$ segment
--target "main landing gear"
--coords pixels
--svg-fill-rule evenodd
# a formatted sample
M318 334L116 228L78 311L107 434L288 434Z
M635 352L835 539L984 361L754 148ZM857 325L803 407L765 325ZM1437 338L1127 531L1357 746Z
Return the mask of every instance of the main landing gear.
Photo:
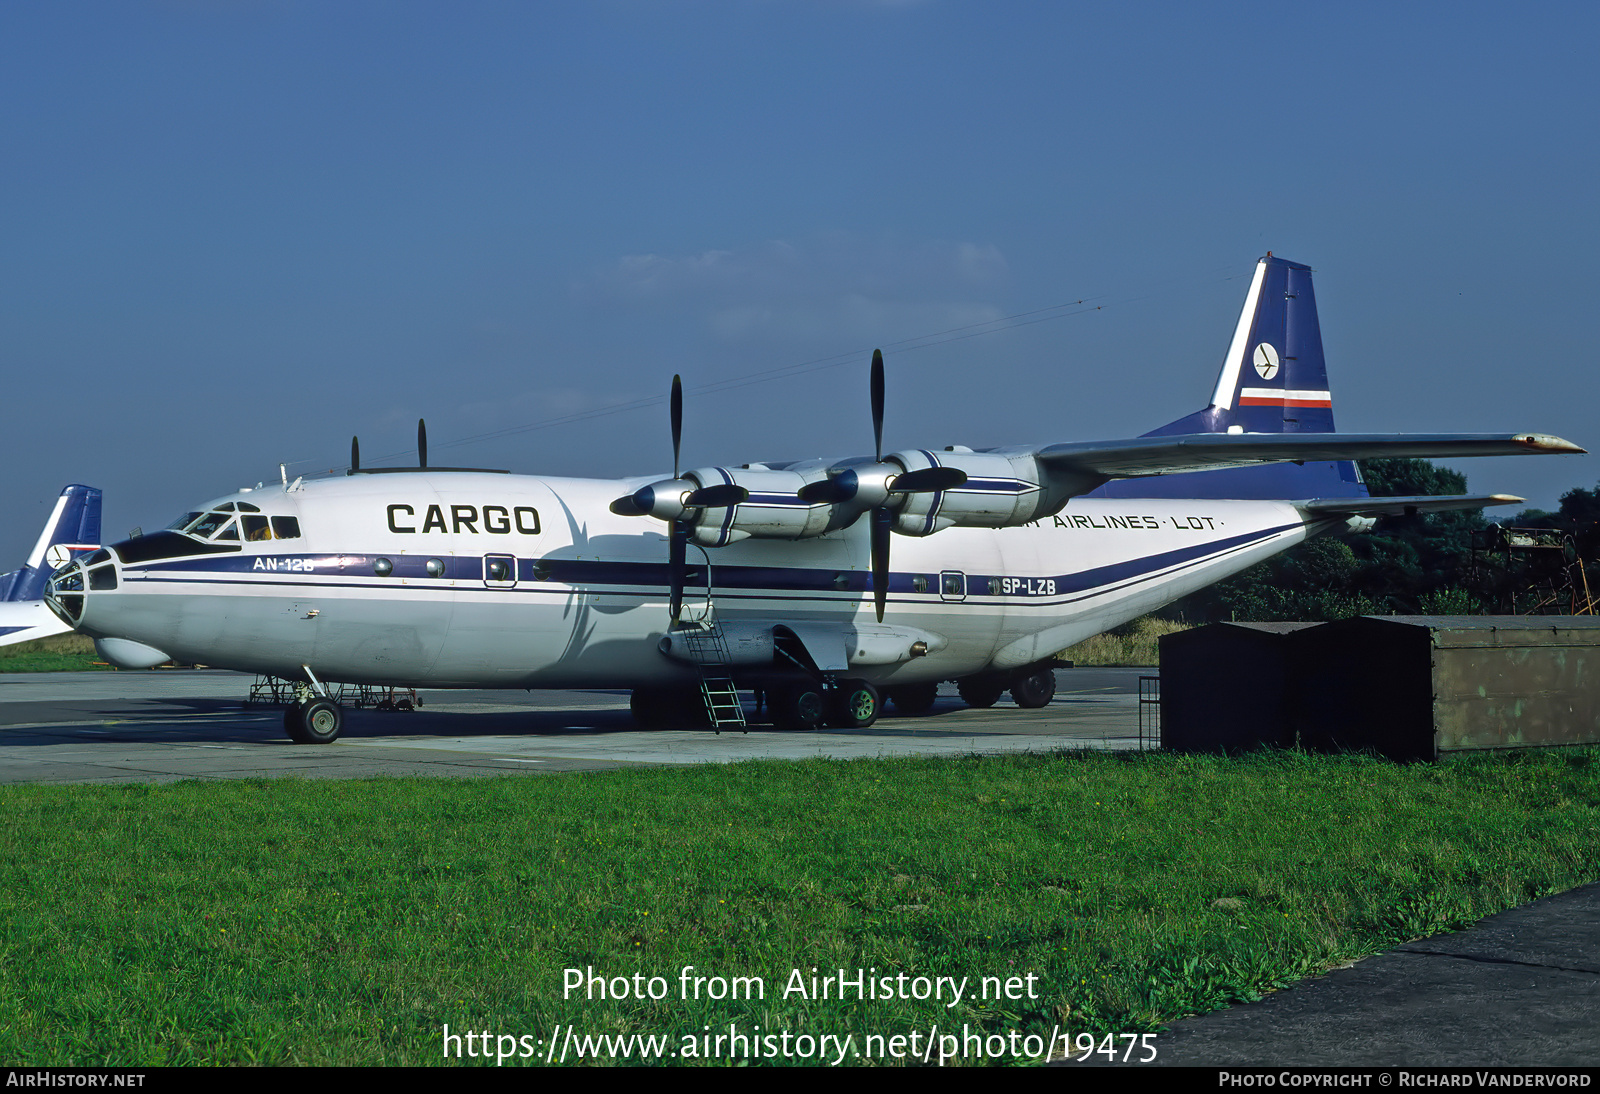
M831 687L814 679L790 679L765 687L764 702L773 725L782 730L865 729L875 724L887 700L900 715L919 716L928 713L938 700L938 682L891 686L881 691L866 680L846 679ZM974 708L993 707L1007 691L1019 709L1037 709L1050 704L1056 692L1056 679L1052 668L1042 668L1020 676L994 674L961 678L955 681L962 700ZM637 723L646 728L702 727L708 724L700 691L690 688L637 688L632 694L630 706Z
M1019 708L1028 709L1042 708L1051 702L1056 691L1056 679L1052 668L1044 668L1028 674L1010 678L999 676L973 676L957 680L957 687L961 698L972 708L991 708L1009 687L1011 697Z
M882 711L883 696L875 686L865 680L846 680L829 689L809 679L770 686L765 691L765 704L774 726L788 730L815 730L826 726L842 729L863 729L873 725ZM708 724L702 696L698 690L686 688L642 688L632 691L630 709L636 721L644 728L667 728L702 727Z
M780 729L797 730L815 730L825 726L843 729L864 729L875 723L882 709L882 696L875 686L865 680L846 680L827 690L810 680L769 689L768 704L774 725Z

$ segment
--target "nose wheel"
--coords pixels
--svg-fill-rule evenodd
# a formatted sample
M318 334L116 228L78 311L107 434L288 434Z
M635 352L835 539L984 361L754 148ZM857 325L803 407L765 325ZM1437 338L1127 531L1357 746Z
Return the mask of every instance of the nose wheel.
M285 710L285 728L288 735L295 743L312 744L330 743L337 739L342 728L343 715L340 706L330 700L321 697L295 703Z

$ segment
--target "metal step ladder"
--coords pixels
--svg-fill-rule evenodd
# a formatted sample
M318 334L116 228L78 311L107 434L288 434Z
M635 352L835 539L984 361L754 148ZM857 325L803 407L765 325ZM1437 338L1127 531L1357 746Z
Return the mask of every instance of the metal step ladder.
M708 613L704 621L681 623L673 634L682 637L699 670L702 696L711 726L717 734L725 727L748 731L741 701L729 670L730 656L724 635L716 621Z

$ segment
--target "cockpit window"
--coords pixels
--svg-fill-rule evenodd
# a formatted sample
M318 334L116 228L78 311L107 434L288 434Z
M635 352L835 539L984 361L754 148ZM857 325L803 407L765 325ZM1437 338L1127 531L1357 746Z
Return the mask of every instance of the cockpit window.
M231 514L220 512L208 512L201 515L187 527L182 530L192 536L209 539L231 518Z
M261 515L258 508L247 503L230 503L220 504L211 511L191 512L168 526L168 530L176 530L201 540L236 542L243 540L255 542L299 538L301 534L298 519L294 517Z

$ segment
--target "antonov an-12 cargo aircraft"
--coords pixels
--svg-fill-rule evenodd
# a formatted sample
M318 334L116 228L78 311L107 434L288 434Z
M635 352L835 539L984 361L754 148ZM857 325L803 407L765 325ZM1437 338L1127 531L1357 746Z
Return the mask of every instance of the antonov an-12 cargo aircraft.
M1056 652L1237 572L1320 533L1368 528L1377 515L1514 503L1507 495L1370 498L1352 460L1374 457L1451 457L1583 452L1564 439L1537 434L1336 434L1309 267L1268 255L1259 261L1209 406L1140 438L1013 447L882 450L884 384L881 357L874 355L871 383L874 455L677 470L683 402L675 379L671 407L674 474L623 480L557 478L429 466L420 422L418 468L361 468L355 442L348 474L236 491L189 512L164 531L128 539L69 563L51 576L48 604L114 663L134 668L176 659L295 679L299 700L285 714L289 736L306 743L336 740L343 717L325 682L440 688L631 688L635 715L650 725L689 717L743 725L738 690L759 690L775 723L792 728L869 726L885 697L906 714L926 712L941 681L955 680L966 702L987 707L1007 689L1024 708L1050 702Z

